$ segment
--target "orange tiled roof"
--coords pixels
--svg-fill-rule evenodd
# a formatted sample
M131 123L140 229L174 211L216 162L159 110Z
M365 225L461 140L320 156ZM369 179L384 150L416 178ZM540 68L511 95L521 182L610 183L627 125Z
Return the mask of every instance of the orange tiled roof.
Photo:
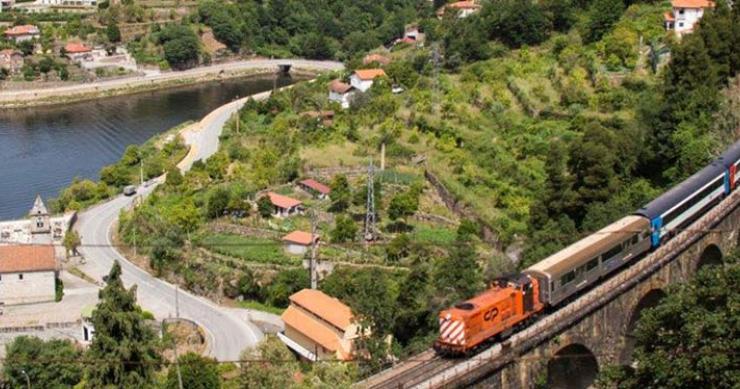
M714 2L710 0L672 0L671 3L672 7L677 8L710 8L714 7Z
M322 194L329 194L331 191L330 187L313 179L306 179L301 181L300 180L300 184L312 189Z
M311 245L312 243L312 233L296 230L284 236L281 240L285 241L303 245ZM313 235L316 240L320 237L317 235Z
M281 195L273 192L268 192L267 195L272 203L274 205L278 207L286 209L297 206L302 204L301 200L294 199L290 197Z
M336 333L331 330L328 326L293 306L289 306L283 313L281 317L286 326L290 326L316 343L329 350L335 353L339 347L339 339ZM309 350L313 352L315 350Z
M383 76L387 75L386 74L383 69L357 69L359 70L355 70L355 74L362 80L371 80L377 77Z
M343 82L339 80L333 80L330 85L330 90L336 93L342 94L346 93L352 89L353 87L350 85Z
M7 273L36 271L55 270L57 266L53 245L0 245L0 273Z
M673 13L670 11L668 11L663 14L665 22L666 21L671 22L675 21L675 19Z
M353 317L349 307L337 299L327 295L320 291L311 289L304 289L290 296L290 301L304 308L337 327L343 329L350 325Z
M75 54L79 53L83 53L90 52L92 49L88 47L81 43L74 43L70 42L72 43L67 43L64 48L67 53Z
M18 25L20 26L15 26L6 30L5 30L4 34L10 36L17 36L24 35L39 34L39 28L34 25Z

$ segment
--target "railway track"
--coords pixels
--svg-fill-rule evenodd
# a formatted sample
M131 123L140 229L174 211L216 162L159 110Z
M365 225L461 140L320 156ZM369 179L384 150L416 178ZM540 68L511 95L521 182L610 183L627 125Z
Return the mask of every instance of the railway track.
M446 359L437 357L431 349L393 367L360 383L360 387L373 388L422 388L459 387L476 382L478 378L497 370L512 362L519 356L566 329L628 290L670 262L713 227L728 213L740 206L740 190L735 192L696 221L691 226L654 252L641 259L559 310L541 318L504 342L498 343L468 359Z
M359 387L371 389L393 389L410 388L424 381L427 377L432 376L449 368L454 365L456 361L439 357L431 348L409 359L369 379L358 384Z

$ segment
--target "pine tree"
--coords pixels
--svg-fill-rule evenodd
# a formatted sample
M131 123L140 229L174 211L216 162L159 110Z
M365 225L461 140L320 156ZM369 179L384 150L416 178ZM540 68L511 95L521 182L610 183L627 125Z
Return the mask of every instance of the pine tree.
M121 279L121 268L119 263L115 262L108 276L107 285L99 293L100 300L91 319L96 332L86 356L95 363L89 364L86 373L86 386L92 388L133 387L148 387L155 383L155 374L161 361L155 333L145 322L145 317L140 307L136 303L136 286L126 290Z

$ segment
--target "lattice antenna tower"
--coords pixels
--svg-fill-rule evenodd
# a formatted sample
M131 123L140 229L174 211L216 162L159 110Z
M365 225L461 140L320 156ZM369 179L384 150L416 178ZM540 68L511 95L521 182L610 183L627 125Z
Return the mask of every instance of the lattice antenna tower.
M367 189L366 212L364 236L366 241L371 241L375 239L375 231L376 216L374 198L375 200L374 191L374 165L371 157L368 167L367 180Z

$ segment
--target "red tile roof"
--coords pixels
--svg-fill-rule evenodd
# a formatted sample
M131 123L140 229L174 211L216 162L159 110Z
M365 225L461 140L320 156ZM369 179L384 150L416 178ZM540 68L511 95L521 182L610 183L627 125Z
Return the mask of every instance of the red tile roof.
M302 245L307 246L312 244L312 233L297 230L288 234L282 238L283 241L288 242L294 243ZM319 239L319 235L313 235L314 239Z
M383 69L357 69L359 70L355 70L355 75L356 75L362 80L372 80L376 78L376 77L385 76L386 74Z
M290 197L281 195L273 192L268 192L267 195L270 199L273 205L285 209L291 208L302 204L301 200L294 199Z
M18 25L20 26L15 26L6 30L5 30L4 34L10 36L19 36L26 35L39 34L39 28L34 25Z
M64 48L66 52L71 54L84 53L92 51L92 49L80 43L67 43Z
M673 13L670 11L666 12L665 12L663 16L664 16L664 20L668 22L672 22L676 20L675 19Z
M714 2L709 0L672 0L671 3L672 7L677 8L710 8L714 7Z
M341 80L333 80L330 85L330 90L336 93L342 94L346 93L352 89L354 88L350 85L340 81Z
M290 296L290 300L292 304L296 304L320 318L343 330L351 324L353 316L350 308L339 300L320 291L311 289L304 289Z
M55 270L57 266L54 249L52 245L0 245L0 273L30 272L33 271L48 271Z
M317 181L313 179L306 179L301 181L300 180L300 184L316 191L322 194L328 195L331 191L330 187Z

